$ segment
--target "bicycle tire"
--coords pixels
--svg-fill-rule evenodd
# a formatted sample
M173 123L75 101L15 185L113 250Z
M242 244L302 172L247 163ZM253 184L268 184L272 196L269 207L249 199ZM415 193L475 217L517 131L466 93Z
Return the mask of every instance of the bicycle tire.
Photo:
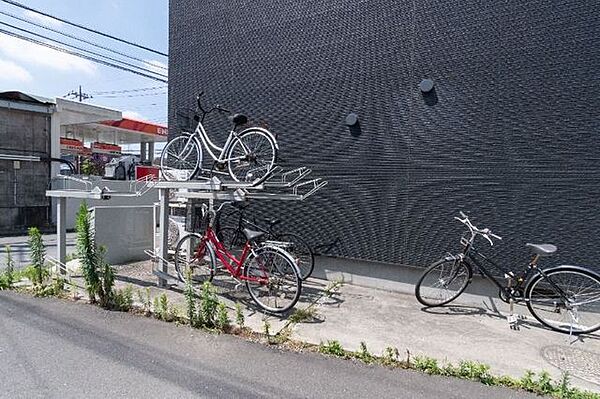
M175 252L174 262L177 275L180 281L186 282L188 270L192 269L192 282L200 284L212 280L216 271L216 258L213 247L209 243L203 242L201 235L193 233L184 236L178 241ZM204 245L203 249L198 250L198 245ZM197 273L193 272L194 269L198 269Z
M246 287L252 299L259 307L268 312L278 314L284 313L293 308L300 298L302 286L302 281L298 269L290 255L280 248L273 246L269 246L265 245L254 250L252 255L247 259L244 265L244 276L247 278L258 278L267 280L266 285L264 281L252 281L246 280ZM291 286L289 292L277 291L273 290L287 285ZM283 299L288 299L284 303ZM275 304L272 307L270 303Z
M569 309L573 304L566 305L554 286L548 282L544 283L545 278L541 273L537 273L529 280L525 289L525 296L528 309L533 316L543 325L555 331L574 335L591 333L600 329L600 275L587 269L575 266L559 266L554 268L543 270L547 277L566 294L570 296L569 301L573 300L577 305L577 297L585 301L585 311L581 310L581 304ZM576 281L586 282L583 294L573 292ZM595 319L596 323L589 325L583 325L577 320L584 316L588 319ZM556 315L555 320L550 321L552 315ZM576 321L578 325L574 326L572 321Z
M202 162L202 151L197 142L187 134L176 137L169 141L163 149L160 159L160 166L161 174L166 181L189 181L198 171ZM192 149L188 149L186 146L191 138Z
M428 307L435 307L445 305L453 301L462 294L470 282L473 274L471 267L464 262L454 257L446 257L434 263L427 268L421 276L418 281L415 288L415 296L420 303ZM445 276L441 276L448 272L451 279L450 283L457 282L459 283L453 293L452 290L444 289L452 294L436 302L429 298L434 295L429 293L429 285L445 284L444 280ZM433 278L433 283L430 284L428 278ZM461 280L455 280L460 276Z
M311 275L314 269L314 254L311 247L306 242L303 238L296 234L292 233L282 233L274 236L275 239L279 241L288 242L292 244L291 248L283 248L291 254L299 269L301 278L304 281Z
M238 182L249 183L254 186L263 182L269 175L276 162L277 156L277 144L275 139L271 133L257 128L251 128L241 132L236 139L232 140L226 152L228 168L229 173L232 179ZM245 148L253 150L261 149L266 142L269 148L265 148L266 160L251 150L251 154L247 154ZM249 159L243 160L231 160L231 158L239 157L244 155ZM256 141L262 138L262 143L252 142L252 136Z

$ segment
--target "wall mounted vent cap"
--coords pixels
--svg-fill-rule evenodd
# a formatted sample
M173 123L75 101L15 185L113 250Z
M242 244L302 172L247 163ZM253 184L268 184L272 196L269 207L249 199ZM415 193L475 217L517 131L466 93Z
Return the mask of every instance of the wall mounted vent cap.
M348 114L345 120L345 124L348 126L353 126L357 124L358 122L358 115L355 113L352 113Z
M419 84L419 88L423 93L427 93L434 89L434 84L433 80L429 79L423 79Z

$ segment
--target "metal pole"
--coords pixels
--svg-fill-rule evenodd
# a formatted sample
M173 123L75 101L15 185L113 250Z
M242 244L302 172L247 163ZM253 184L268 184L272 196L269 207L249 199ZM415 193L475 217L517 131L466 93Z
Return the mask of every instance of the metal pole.
M59 197L57 201L57 259L61 265L64 265L66 261L66 206L67 198L63 197ZM61 274L66 274L66 270L61 267L60 266Z
M160 265L161 263L160 271L166 274L168 271L168 263L164 260L168 259L168 237L169 215L169 194L170 190L162 188L159 191L160 212L159 219L159 239ZM166 287L167 283L166 278L158 277L158 287Z

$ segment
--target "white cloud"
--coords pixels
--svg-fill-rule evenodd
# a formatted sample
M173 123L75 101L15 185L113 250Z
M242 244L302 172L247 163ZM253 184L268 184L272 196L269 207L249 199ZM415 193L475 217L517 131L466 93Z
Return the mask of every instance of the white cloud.
M62 26L63 24L62 22L52 18L39 14L29 10L28 10L23 13L26 18L31 20L53 28L57 28Z
M42 66L48 68L64 72L71 72L75 71L82 72L89 75L93 75L97 69L95 64L87 60L49 48L38 45L0 33L0 53L4 54L6 58L13 60L19 61L25 64Z
M164 75L168 75L168 65L156 60L145 60L144 65L145 68L148 69L153 72L156 73Z
M0 59L0 81L7 81L12 83L16 83L31 82L33 79L31 75L27 70L11 61L7 61Z
M147 119L143 117L140 113L133 111L127 110L129 111L123 111L122 114L123 118L133 119L138 120L143 120Z

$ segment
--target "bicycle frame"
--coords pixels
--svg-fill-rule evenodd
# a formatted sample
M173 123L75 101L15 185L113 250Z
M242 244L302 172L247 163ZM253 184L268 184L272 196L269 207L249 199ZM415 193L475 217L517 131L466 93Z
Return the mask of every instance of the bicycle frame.
M268 278L261 278L250 276L243 276L243 266L248 256L252 251L250 242L246 241L239 259L229 252L220 241L210 226L208 226L202 241L206 245L208 243L212 244L215 250L215 254L228 271L234 278L246 281L257 282L263 284L268 283ZM200 245L198 250L199 252L201 247Z
M543 269L537 268L538 255L535 256L529 264L525 272L517 275L513 272L497 264L480 252L473 248L474 235L465 245L465 248L462 253L462 260L473 270L479 270L483 275L491 280L500 290L513 299L522 299L520 296L516 295L514 289L521 289L527 282L534 273L539 273L545 281L547 281L556 291L560 295L561 299L566 301L567 297L561 288L557 285L544 273ZM506 277L515 279L517 284L513 286L501 284L499 280L484 266L486 262L504 273ZM480 258L481 262L476 259Z
M238 139L238 136L234 129L231 130L225 143L223 147L220 147L212 142L206 131L203 126L202 122L200 120L192 136L191 134L191 138L195 139L200 146L200 148L205 148L211 157L217 162L227 162L233 160L239 160L244 159L244 157L224 158L225 154L225 150L230 146L233 141ZM213 150L218 151L220 156L216 156ZM201 139L198 142L198 136Z

